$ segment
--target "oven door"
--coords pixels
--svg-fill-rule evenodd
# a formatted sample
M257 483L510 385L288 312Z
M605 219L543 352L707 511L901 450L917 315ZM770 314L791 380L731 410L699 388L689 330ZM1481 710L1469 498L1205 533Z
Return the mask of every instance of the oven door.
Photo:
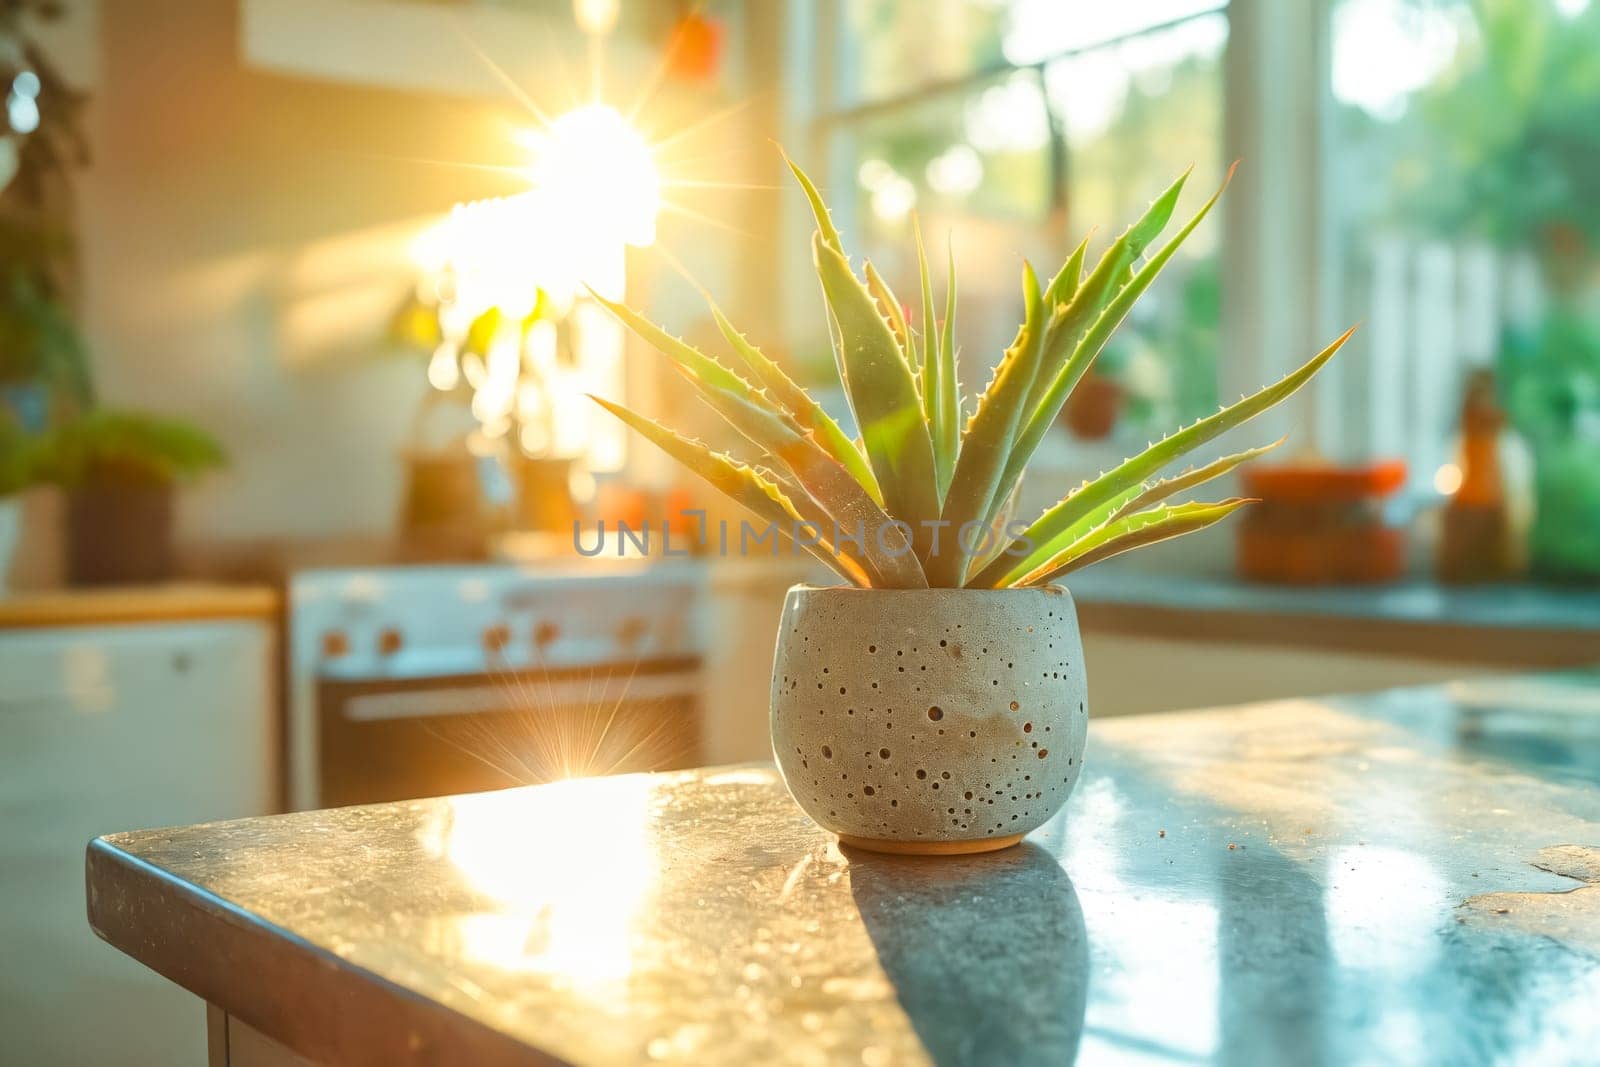
M318 681L316 706L320 744L318 805L338 806L487 790L581 776L684 768L700 763L701 740L699 698L702 681L699 658L668 658L621 666L593 666L402 678L324 678Z

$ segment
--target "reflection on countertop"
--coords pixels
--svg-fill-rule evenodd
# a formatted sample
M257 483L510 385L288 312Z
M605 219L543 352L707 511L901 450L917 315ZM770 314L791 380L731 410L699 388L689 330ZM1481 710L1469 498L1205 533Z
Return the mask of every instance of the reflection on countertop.
M1590 777L1600 765L1600 671L1126 718L1092 723L1086 774L1067 810L1013 851L956 860L898 859L846 852L795 808L773 769L757 766L574 781L494 793L118 835L93 842L88 857L91 920L101 936L276 1040L312 1058L374 1062L525 1062L536 1051L570 1063L1056 1062L1135 1059L1155 1063L1572 1062L1600 1042L1600 794Z

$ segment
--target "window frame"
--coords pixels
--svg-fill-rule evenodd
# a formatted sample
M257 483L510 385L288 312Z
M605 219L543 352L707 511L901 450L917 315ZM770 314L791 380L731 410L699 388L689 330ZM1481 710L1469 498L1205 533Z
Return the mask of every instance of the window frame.
M1219 0L1217 6L1023 64L994 64L871 100L841 104L859 54L844 26L846 0L789 0L786 85L792 103L784 131L790 143L806 145L807 158L828 160L824 183L838 189L855 182L847 152L830 152L830 144L855 122L1023 71L1033 73L1043 90L1046 67L1064 58L1221 13L1230 23L1223 61L1223 158L1242 161L1220 213L1223 283L1217 373L1219 394L1225 400L1254 390L1292 369L1345 327L1332 322L1338 301L1328 285L1329 216L1321 190L1329 124L1329 0ZM1339 369L1336 360L1303 392L1259 420L1249 431L1250 440L1295 430L1299 445L1334 452L1339 442ZM1050 210L1064 204L1071 173L1060 114L1047 92L1042 92L1050 131ZM787 274L782 324L805 322L814 293L799 275L804 257L784 256L794 274ZM808 213L792 198L780 222L784 248L805 248L811 226ZM836 197L832 207L842 230L860 232L854 197Z

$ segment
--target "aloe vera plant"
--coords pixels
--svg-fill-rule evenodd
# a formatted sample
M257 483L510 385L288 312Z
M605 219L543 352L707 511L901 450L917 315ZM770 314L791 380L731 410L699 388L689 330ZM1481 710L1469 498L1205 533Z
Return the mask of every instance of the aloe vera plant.
M1024 321L964 421L953 336L956 278L951 254L941 320L920 230L917 234L921 312L910 317L871 263L854 272L820 192L800 168L788 161L817 220L812 247L841 382L861 436L853 441L819 404L711 305L712 315L738 363L732 365L690 346L626 307L595 296L623 323L667 357L717 413L758 451L751 465L606 400L600 403L697 474L805 548L852 585L881 588L999 588L1045 584L1109 556L1209 527L1250 502L1244 499L1169 504L1170 498L1222 476L1281 442L1254 448L1162 478L1188 453L1281 402L1306 383L1349 339L1350 330L1284 378L1164 438L1100 476L1081 484L1031 522L1016 521L1010 510L1028 462L1067 400L1131 308L1217 202L1228 180L1161 246L1154 245L1176 209L1188 175L1181 176L1086 269L1087 238L1045 284L1027 262L1023 267Z

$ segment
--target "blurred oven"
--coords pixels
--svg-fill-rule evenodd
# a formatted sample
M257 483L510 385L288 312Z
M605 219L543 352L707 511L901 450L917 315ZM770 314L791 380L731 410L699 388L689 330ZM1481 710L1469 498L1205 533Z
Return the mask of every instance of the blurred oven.
M624 571L546 572L523 566L409 567L302 573L291 582L292 644L291 760L296 807L327 807L477 791L589 775L677 769L702 763L701 571L658 564Z
M498 670L405 678L323 678L318 684L319 795L324 806L337 806L479 791L578 776L683 768L700 762L699 659L670 658L633 664L529 670Z

